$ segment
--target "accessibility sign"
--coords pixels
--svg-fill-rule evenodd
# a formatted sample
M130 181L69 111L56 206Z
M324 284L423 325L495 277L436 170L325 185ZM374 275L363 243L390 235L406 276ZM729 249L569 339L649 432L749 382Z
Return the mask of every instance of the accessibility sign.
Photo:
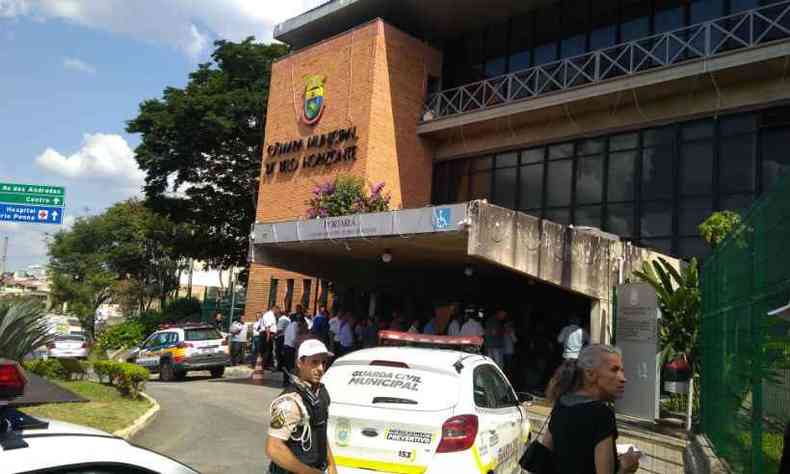
M0 221L22 222L44 224L62 224L63 218L63 208L50 206L40 206L20 205L6 204L0 203Z

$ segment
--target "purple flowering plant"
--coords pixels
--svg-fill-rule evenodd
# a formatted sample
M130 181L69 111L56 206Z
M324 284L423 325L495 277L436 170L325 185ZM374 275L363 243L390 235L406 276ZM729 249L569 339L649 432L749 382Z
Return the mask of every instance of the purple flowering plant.
M311 219L362 213L382 212L388 210L391 197L388 193L384 193L385 182L370 185L370 194L366 192L365 181L359 177L347 175L338 175L334 180L323 183L314 187L311 198L306 202L308 207L307 217Z

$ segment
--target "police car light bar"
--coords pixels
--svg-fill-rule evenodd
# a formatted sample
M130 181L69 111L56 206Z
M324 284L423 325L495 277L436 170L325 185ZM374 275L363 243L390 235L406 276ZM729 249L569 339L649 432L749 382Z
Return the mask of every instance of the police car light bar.
M480 347L483 343L483 338L479 336L446 336L419 334L396 331L383 330L379 332L379 341L396 341L412 343L435 344L447 346L475 346Z

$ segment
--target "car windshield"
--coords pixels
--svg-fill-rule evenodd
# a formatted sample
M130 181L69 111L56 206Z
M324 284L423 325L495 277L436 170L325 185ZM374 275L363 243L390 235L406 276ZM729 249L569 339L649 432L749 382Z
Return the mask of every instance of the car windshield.
M189 329L185 331L185 341L200 341L222 339L221 335L216 329L212 328L199 328L195 329Z
M55 340L57 341L55 342L84 342L84 337L80 336L73 335L69 336L57 336Z

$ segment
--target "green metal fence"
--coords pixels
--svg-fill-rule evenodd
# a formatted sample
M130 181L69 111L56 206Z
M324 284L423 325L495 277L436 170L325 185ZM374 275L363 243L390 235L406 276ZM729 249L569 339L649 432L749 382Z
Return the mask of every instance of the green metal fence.
M784 425L790 421L790 323L779 317L767 315L770 311L788 304L790 297L790 176L785 176L771 192L766 194L752 207L741 226L705 261L702 273L703 314L702 319L702 426L712 443L717 454L726 460L735 473L777 473L782 450Z

